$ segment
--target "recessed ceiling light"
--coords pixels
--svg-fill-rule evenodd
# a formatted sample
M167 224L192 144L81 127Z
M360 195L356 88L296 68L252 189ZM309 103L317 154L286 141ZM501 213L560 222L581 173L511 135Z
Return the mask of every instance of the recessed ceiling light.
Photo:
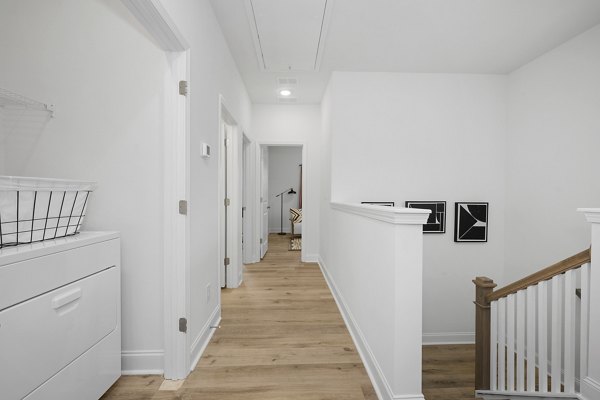
M287 89L283 89L279 91L280 95L286 97L291 95L293 93L289 90Z

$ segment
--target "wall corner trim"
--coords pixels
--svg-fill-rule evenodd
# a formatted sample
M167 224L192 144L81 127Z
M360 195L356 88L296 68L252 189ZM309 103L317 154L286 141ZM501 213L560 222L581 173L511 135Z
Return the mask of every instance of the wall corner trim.
M381 221L392 224L403 225L421 225L425 224L431 211L421 209L388 207L375 205L331 202L331 208L343 212L359 215L364 217Z
M173 51L178 52L185 51L191 47L189 45L159 0L121 0L122 2L138 20L148 31L156 41L161 48L166 51Z

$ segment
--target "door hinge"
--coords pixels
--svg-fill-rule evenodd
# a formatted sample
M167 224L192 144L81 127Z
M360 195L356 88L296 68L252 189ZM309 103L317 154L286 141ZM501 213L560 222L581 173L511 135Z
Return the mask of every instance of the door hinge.
M187 333L187 319L185 318L180 318L179 321L179 332L186 333Z
M224 260L224 265L227 266L230 264L230 259L229 257L225 257Z
M183 96L187 96L189 93L189 85L188 81L182 80L180 81L179 82L179 94Z
M187 215L188 205L187 201L185 200L180 200L179 203L179 214L183 215Z
M229 198L225 198L224 200L224 204L227 208L228 205L229 207L231 202Z
M264 243L263 242L263 238L260 238L260 244Z

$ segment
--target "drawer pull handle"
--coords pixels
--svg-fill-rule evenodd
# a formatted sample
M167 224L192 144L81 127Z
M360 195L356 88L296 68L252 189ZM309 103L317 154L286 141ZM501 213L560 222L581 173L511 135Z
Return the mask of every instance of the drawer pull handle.
M60 295L54 297L51 303L53 309L58 309L66 305L75 301L81 297L82 293L81 288L77 288L70 291Z

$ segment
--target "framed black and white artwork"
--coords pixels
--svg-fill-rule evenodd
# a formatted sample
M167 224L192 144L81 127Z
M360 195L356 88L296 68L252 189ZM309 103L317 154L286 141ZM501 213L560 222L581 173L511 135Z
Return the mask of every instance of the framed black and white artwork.
M408 208L424 209L432 211L431 212L427 221L423 226L423 233L445 233L446 229L446 201L405 201L405 207Z
M363 204L374 205L385 206L394 207L396 203L392 202L388 202L370 201L364 201L360 203Z
M488 219L489 203L485 202L455 202L455 227L454 242L487 242L489 221Z

